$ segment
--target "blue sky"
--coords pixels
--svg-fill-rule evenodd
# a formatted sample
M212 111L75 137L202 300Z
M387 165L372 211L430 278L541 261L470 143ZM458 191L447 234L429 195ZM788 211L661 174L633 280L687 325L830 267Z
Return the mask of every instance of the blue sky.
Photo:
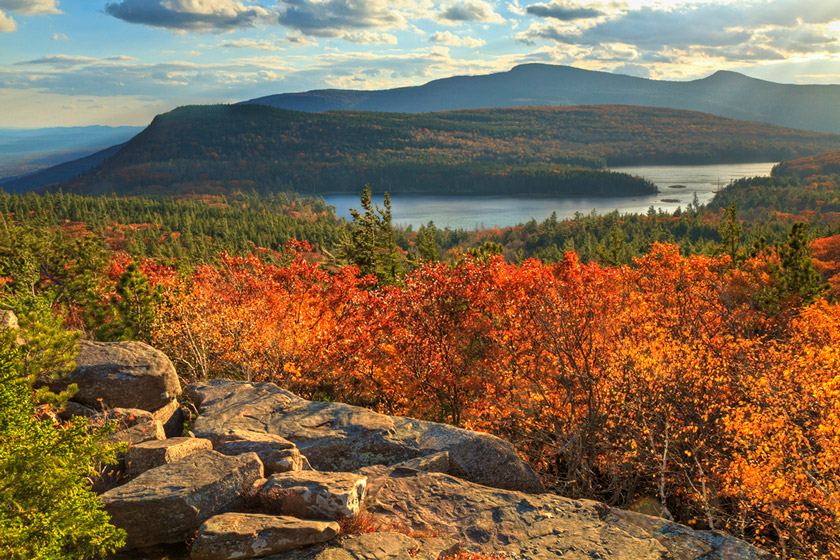
M595 2L511 0L394 0L0 0L0 127L72 126L93 124L145 125L157 114L185 104L231 102L269 94L323 88L376 89L420 84L441 77L502 71L524 62L544 62L659 79L683 80L702 77L724 68L760 78L789 83L840 83L840 0L791 0L675 2L636 0Z

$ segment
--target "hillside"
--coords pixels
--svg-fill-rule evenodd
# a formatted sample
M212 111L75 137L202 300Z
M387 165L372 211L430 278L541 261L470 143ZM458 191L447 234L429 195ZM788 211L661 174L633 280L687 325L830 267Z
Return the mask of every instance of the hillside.
M664 107L705 112L737 119L770 123L783 126L840 134L840 85L804 85L782 84L755 79L733 72L721 71L702 79L684 82L662 81L547 64L524 64L505 72L475 76L459 76L437 80L418 86L376 91L322 90L274 95L253 99L247 102L300 111L365 110L407 112L423 112L459 109L541 105L621 104Z
M223 193L238 190L266 192L288 190L309 194L359 192L364 184L370 184L374 190L407 193L598 195L627 195L650 192L655 188L646 181L623 174L600 171L603 165L764 161L789 158L840 148L840 136L799 131L761 124L741 122L705 114L667 109L621 106L536 107L412 114L355 112L311 113L293 112L252 105L183 107L155 118L151 125L91 173L60 185L65 191L86 194L117 193Z
M811 156L807 156L788 161L785 161L774 167L773 172L773 176L788 176L793 175L802 178L817 175L825 175L840 174L840 151L833 151Z

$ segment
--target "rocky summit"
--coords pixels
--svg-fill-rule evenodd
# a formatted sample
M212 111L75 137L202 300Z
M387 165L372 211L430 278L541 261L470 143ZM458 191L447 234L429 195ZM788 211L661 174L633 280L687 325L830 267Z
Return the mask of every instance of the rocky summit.
M154 412L183 410L171 397L182 392L168 380L171 365L147 349L148 364L139 356L120 362L125 347L98 345L95 353L109 364L97 369L94 357L84 362L84 375L75 376L84 402L69 406L66 411L95 418L106 413L121 419L114 440L130 442L120 473L100 495L115 525L127 531L127 547L118 557L136 560L227 560L257 558L276 560L438 560L465 551L525 560L582 559L673 560L757 560L771 556L731 536L716 531L697 531L663 519L620 510L592 501L573 500L545 492L538 477L506 441L484 434L419 420L384 415L348 404L311 402L271 384L213 380L185 388L198 413L191 432L176 436L164 431ZM133 379L139 371L161 381L145 381L121 411L98 413L86 407L95 391L122 377L121 366L129 371L124 379ZM157 411L145 411L137 405L146 401Z

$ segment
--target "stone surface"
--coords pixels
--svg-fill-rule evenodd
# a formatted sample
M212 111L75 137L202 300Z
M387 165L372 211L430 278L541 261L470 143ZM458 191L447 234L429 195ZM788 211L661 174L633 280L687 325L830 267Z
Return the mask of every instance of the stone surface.
M116 431L109 436L109 441L116 443L126 443L130 445L134 445L151 440L162 440L166 437L163 425L155 419L150 412L138 409L115 408L107 411L98 413L90 417L89 421L94 424L116 422Z
M79 416L89 418L96 416L98 414L96 410L78 403L71 401L66 401L63 405L62 409L59 415L61 418L66 420L75 416Z
M161 352L141 342L100 342L80 341L78 354L75 361L77 367L69 375L48 383L53 391L65 390L70 383L76 383L79 389L72 399L91 408L135 408L150 411L154 411L170 404L172 400L181 394L181 387L171 361Z
M18 320L14 312L10 310L0 309L0 329L12 329L18 332L19 328ZM21 345L25 343L25 341L22 337L18 336L14 339L16 344Z
M429 537L419 537L413 538L401 533L393 532L375 532L356 535L346 535L323 545L310 547L269 556L265 560L437 560L458 551L459 542L451 538Z
M184 418L181 405L174 398L165 405L157 410L151 411L153 416L156 420L160 421L168 438L179 437L182 435L184 424Z
M286 448L278 448L271 442L258 442L238 440L220 443L215 447L216 451L228 455L236 455L247 452L255 452L260 458L264 465L266 475L284 472L310 470L312 469L308 461L292 444Z
M265 512L270 513L312 519L334 520L358 515L366 490L366 477L350 473L324 473L313 471L283 473L272 475L259 492L261 507Z
M203 523L192 546L191 555L192 560L228 560L254 558L260 558L267 555L327 541L335 537L340 530L339 523L297 519L292 517L237 513L225 513L211 518Z
M609 508L604 520L615 523L632 533L639 530L656 538L668 551L670 560L751 560L764 559L769 560L775 557L732 536L718 531L697 531L671 521L638 513Z
M223 437L238 429L273 434L289 439L309 460L314 469L330 471L349 471L372 465L389 465L445 451L449 453L449 473L477 483L498 488L535 492L544 491L539 478L530 467L519 458L511 444L491 435L467 431L450 426L400 417L382 415L363 408L337 403L310 402L272 384L257 384L219 380L190 385L187 390L201 412L194 425L196 435L210 439Z
M761 551L733 538L716 541L720 534L707 535L670 522L638 514L629 514L632 518L620 517L610 508L594 502L572 500L550 494L537 495L482 487L445 474L381 467L370 467L362 470L369 476L368 492L365 502L367 511L390 523L454 538L489 552L501 552L522 559L595 558L699 560L755 560L765 557Z
M203 522L213 516L234 509L241 501L243 491L263 475L262 465L255 453L235 456L226 456L213 451L203 451L145 472L126 484L102 494L101 498L113 524L127 531L127 547L136 547L184 541L192 536Z
M151 440L129 447L126 453L126 462L129 476L133 478L150 469L179 460L194 453L213 450L210 440L196 438L182 437L176 437L163 440Z
M14 312L10 310L0 309L0 328L10 328L15 330L19 329L19 325L18 320Z

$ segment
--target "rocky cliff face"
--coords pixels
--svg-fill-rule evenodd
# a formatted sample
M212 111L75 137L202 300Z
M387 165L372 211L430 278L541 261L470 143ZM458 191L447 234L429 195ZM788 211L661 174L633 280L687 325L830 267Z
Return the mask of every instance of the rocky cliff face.
M536 473L518 457L510 443L489 435L406 418L388 416L345 404L310 402L274 385L215 380L185 388L199 412L189 437L179 437L171 419L181 408L171 400L181 389L172 385L170 363L151 349L116 344L91 346L74 377L87 405L92 392L104 392L102 399L116 399L127 412L114 438L131 442L123 468L132 478L117 478L101 497L115 524L127 530L129 550L121 558L163 558L157 546L175 543L165 555L168 559L218 560L264 558L275 560L440 559L464 549L522 559L600 558L676 560L749 560L770 557L748 544L718 532L698 531L661 519L613 509L595 502L570 500L544 491ZM92 416L105 414L78 404L68 410ZM136 389L108 388L141 376ZM140 410L146 402L157 409L148 413ZM108 366L96 370L97 359Z

